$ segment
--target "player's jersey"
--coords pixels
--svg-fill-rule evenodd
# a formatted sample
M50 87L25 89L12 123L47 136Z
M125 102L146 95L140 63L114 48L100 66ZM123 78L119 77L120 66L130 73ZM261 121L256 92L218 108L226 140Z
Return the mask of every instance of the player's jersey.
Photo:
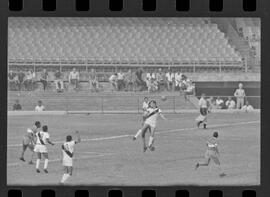
M143 102L143 106L142 107L143 111L146 111L147 110L149 106L149 102Z
M27 129L27 134L26 132L25 137L30 138L28 139L33 139L33 138L38 131L38 129L34 124L32 127Z
M217 140L215 137L212 137L207 140L207 145L208 149L207 147L208 150L217 151L217 145L218 147Z
M161 112L162 111L158 108L153 109L155 108L148 108L148 110L147 108L148 116L145 122L147 124L148 124L152 127L156 127L157 121L158 118Z
M208 107L208 103L207 103L206 99L202 98L200 98L199 103L198 103L200 108L207 108Z
M39 145L46 145L47 143L47 139L49 139L49 137L50 137L48 132L39 131L41 132L37 132L36 135L36 144Z
M74 147L76 143L75 141L69 141L71 142L66 142L63 144L64 150L62 148L63 158L63 165L66 166L72 166L73 164L72 160L74 151ZM69 154L66 152L67 150L69 153Z

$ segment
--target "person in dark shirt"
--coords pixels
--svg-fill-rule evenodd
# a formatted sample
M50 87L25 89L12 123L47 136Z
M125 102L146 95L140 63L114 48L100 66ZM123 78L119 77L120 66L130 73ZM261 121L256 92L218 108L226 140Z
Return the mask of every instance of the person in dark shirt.
M139 90L142 90L145 85L146 87L146 84L143 80L142 78L143 72L142 68L138 68L140 69L136 70L135 74L136 78L135 80L136 90L139 86Z
M21 110L22 110L22 106L19 104L19 100L15 100L15 104L13 105L13 109L14 111Z
M21 69L18 74L18 84L20 92L22 88L23 83L24 85L25 78L25 74Z
M40 81L43 85L44 92L46 90L48 83L48 73L45 68L44 70L43 68L43 72L41 74Z
M55 79L56 91L59 92L63 92L64 90L64 85L62 77L62 74L60 70L57 70L55 74Z
M8 74L8 81L9 89L11 90L15 90L17 85L18 85L18 78L15 73L11 70L10 70Z

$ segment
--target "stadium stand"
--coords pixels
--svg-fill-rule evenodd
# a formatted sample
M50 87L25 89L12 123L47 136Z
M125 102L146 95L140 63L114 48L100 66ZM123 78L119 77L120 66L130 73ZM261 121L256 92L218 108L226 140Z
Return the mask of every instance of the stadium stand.
M46 65L56 62L71 61L72 66L80 65L80 61L87 61L88 64L100 62L125 62L129 64L133 62L146 64L153 62L162 64L167 62L178 65L193 65L196 63L202 65L212 65L221 64L224 66L242 66L242 58L235 50L223 33L218 29L217 24L210 23L209 20L201 18L9 18L9 45L8 49L9 59L9 64L14 63L18 65L20 62L26 64L33 62L42 62Z

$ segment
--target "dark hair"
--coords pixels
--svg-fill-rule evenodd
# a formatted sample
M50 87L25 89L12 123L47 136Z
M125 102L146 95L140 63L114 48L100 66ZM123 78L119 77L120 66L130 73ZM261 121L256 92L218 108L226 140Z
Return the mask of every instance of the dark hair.
M69 142L72 140L72 136L71 135L67 135L69 136L66 136L66 141Z
M43 131L46 132L48 131L48 126L46 125L45 124L42 128Z
M36 121L35 124L36 127L40 128L41 124L40 121Z
M152 102L153 103L157 106L157 102L155 100L151 100L149 103L149 107L150 106Z
M146 99L148 99L148 97L144 97L144 101Z
M213 137L217 138L218 136L218 132L216 130L213 134Z

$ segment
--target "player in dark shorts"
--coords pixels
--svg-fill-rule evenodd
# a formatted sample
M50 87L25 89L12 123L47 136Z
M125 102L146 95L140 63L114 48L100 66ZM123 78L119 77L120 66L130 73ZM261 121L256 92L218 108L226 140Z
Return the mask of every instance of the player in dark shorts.
M21 157L19 158L20 160L25 162L24 155L25 152L28 147L31 151L32 152L31 159L29 162L29 164L33 164L33 157L34 153L35 139L35 133L40 129L41 125L42 124L38 121L36 121L32 127L33 128L28 128L27 131L26 135L23 137L22 146L23 149L22 150Z
M210 137L207 142L207 149L205 153L205 161L200 163L200 162L197 163L195 167L195 170L199 168L201 166L208 166L211 160L219 167L220 172L219 176L222 177L224 177L226 175L222 170L220 164L218 147L217 140L218 136L218 132L217 131L213 133L213 137Z

